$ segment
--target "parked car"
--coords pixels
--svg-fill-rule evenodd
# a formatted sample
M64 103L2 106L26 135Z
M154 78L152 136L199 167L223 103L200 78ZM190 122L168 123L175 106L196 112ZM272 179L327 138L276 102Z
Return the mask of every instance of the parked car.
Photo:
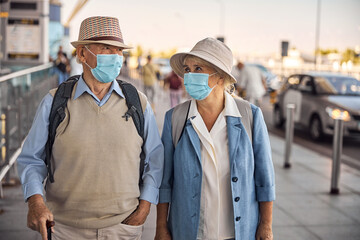
M335 119L329 116L336 116L341 115L344 120L344 136L360 136L360 81L352 77L330 73L323 73L315 72L307 74L295 74L290 76L281 88L278 94L278 97L273 109L273 122L276 127L281 127L286 119L286 106L290 103L295 104L294 123L306 128L309 132L310 137L314 140L319 140L325 135L333 135Z
M281 81L279 77L275 74L271 72L271 71L261 64L255 63L245 63L245 65L250 66L252 66L258 68L262 73L265 78L266 83L268 91L269 92L275 91L279 89L281 86Z

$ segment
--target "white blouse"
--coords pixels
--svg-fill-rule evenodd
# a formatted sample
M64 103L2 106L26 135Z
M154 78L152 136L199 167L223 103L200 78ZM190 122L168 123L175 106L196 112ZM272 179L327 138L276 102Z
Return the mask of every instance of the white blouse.
M218 117L210 132L207 129L202 117L198 111L196 101L192 100L188 116L192 124L200 139L201 145L201 157L203 174L202 179L200 214L200 219L197 239L224 239L235 238L234 221L230 176L230 163L228 149L228 142L226 122L226 116L240 117L241 116L233 98L229 93L225 92L225 107Z

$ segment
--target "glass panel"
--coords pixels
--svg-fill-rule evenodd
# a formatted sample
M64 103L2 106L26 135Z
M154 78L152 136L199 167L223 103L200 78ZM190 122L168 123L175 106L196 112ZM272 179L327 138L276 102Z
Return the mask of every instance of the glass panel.
M53 68L52 67L40 71L32 72L0 82L0 115L2 120L0 125L1 141L1 152L4 152L5 142L8 151L6 160L13 154L18 147L20 147L21 142L27 134L31 126L37 107L42 99L49 91L51 89L57 87L57 76L56 76ZM0 168L5 163L4 154L0 154Z

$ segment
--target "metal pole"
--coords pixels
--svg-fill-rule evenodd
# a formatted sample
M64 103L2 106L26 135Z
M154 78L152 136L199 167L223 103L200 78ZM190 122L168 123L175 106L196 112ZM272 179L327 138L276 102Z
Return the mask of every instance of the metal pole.
M224 0L218 0L218 1L220 5L220 9L219 7L220 13L219 30L219 34L221 34L224 38L225 36L225 5L223 1Z
M5 122L5 164L9 164L9 160L10 158L9 154L10 150L10 143L9 145L10 139L10 130L9 119L10 119L9 115L11 110L11 106L9 104L5 109L5 117L6 115ZM5 177L5 181L7 184L10 180L10 175L8 174L7 173Z
M22 139L22 113L21 108L22 102L22 98L19 98L18 101L17 118L18 116L18 128L17 126L18 134L18 145L19 143L18 147L22 146L21 145Z
M339 119L335 119L335 130L333 138L333 150L332 161L333 159L332 166L331 187L330 194L339 194L339 185L340 167L342 151L343 139L343 120Z
M315 66L315 70L317 70L317 61L318 51L320 51L319 47L319 43L320 27L320 22L321 4L321 0L318 0L317 3L317 8L316 21L316 25L315 42L315 60L314 62Z
M5 114L1 114L1 149L1 158L0 163L6 162L6 149L5 144L4 146L6 140L5 136L6 132L5 127L6 129L6 116ZM4 197L4 193L2 185L2 181L0 179L0 198L3 199ZM3 209L0 209L0 213L1 211Z
M18 128L17 126L18 134L18 148L21 148L22 143L23 139L22 132L23 123L22 114L22 106L23 100L24 99L20 98L18 100L17 118L18 116ZM16 163L14 164L13 165L13 169L12 167L13 173L17 174L17 163Z
M294 129L294 116L295 104L287 104L286 113L286 136L285 147L285 151L284 168L290 168L291 166L290 162L291 150L291 146L293 141Z

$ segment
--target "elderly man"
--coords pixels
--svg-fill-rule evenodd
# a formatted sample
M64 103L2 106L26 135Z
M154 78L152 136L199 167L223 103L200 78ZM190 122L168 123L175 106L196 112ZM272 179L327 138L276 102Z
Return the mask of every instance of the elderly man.
M140 239L143 225L150 210L151 203L157 204L163 169L163 148L152 109L144 94L138 92L143 112L143 138L139 134L133 120L126 115L128 96L115 79L119 74L123 60L123 49L131 48L124 44L117 17L89 17L82 22L78 40L71 43L76 48L78 61L82 63L83 73L76 82L67 101L63 121L58 125L52 146L51 163L52 174L45 180L49 171L44 161L49 133L49 117L56 89L46 95L39 106L31 129L18 159L19 173L23 188L25 201L28 201L28 227L41 233L43 239L47 239L46 222L55 220L56 224L53 228L53 239ZM145 153L144 170L140 171L140 156ZM45 181L45 190L42 189Z

